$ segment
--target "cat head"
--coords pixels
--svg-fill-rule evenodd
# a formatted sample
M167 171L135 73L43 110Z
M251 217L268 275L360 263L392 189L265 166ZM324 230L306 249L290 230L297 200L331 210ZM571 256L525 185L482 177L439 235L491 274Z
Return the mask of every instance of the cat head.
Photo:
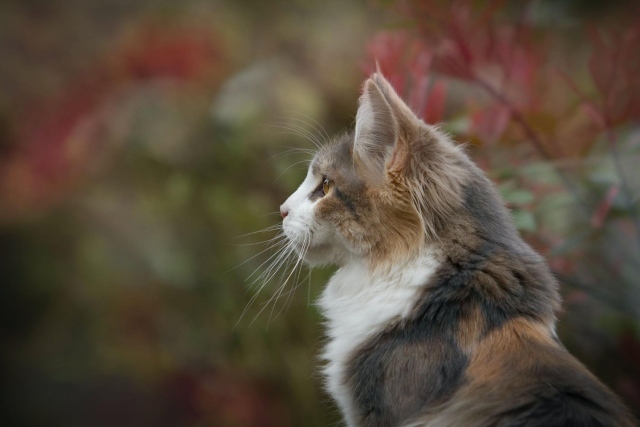
M441 132L420 120L402 100L383 76L376 72L365 82L359 104L354 131L336 138L319 150L310 164L305 180L281 207L284 232L301 256L310 264L343 264L355 258L381 263L410 255L436 240L447 219L460 205L468 160L465 154Z

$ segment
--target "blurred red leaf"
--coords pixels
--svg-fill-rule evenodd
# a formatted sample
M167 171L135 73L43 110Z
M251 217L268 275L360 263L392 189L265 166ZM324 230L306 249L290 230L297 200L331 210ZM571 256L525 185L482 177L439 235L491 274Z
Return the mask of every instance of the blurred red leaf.
M638 54L640 50L640 19L636 21L626 29L621 30L617 28L602 29L591 27L586 31L592 47L592 51L589 60L589 71L600 96L599 109L608 127L626 120L640 118L640 81L638 77L640 73L640 58Z
M423 120L427 123L434 124L442 122L444 118L446 89L446 83L441 80L437 80L433 85L426 99L426 106L422 115Z
M115 45L108 57L102 59L88 72L70 83L57 99L43 100L31 108L26 109L18 118L17 143L13 144L14 150L3 159L0 169L0 194L16 206L5 206L3 213L11 215L11 211L23 211L47 204L59 197L71 179L87 167L89 154L96 158L95 151L101 149L96 144L102 110L109 100L113 100L119 90L134 81L151 81L168 77L180 80L195 79L220 62L222 52L217 39L213 37L210 31L190 28L177 28L172 30L152 26L143 28L123 45Z
M145 80L150 78L169 77L183 79L188 79L196 77L211 66L220 56L220 50L211 35L203 31L179 29L171 30L154 26L142 30L139 35L119 52L115 52L116 60L119 64L120 70L128 78Z
M603 199L599 202L591 218L591 223L594 228L601 228L608 214L619 191L619 186L615 185L610 187Z
M379 69L396 90L406 98L409 105L416 114L428 123L437 123L443 120L445 106L446 84L443 80L434 81L430 74L433 57L433 52L428 45L419 40L411 39L406 31L386 32L378 34L367 46L369 60L364 67L367 74Z
M406 56L407 46L411 43L411 39L407 33L403 31L395 31L391 32L383 32L376 35L367 45L367 52L369 57L364 66L365 72L369 74L373 73L378 68L392 85L399 93L403 93L406 86L406 79L407 75L406 68L407 64L405 60Z
M496 142L502 135L506 129L511 117L511 110L503 105L499 104L497 105L492 105L482 110L472 113L471 118L470 133L479 137L484 143L492 144Z
M600 109L596 105L591 102L582 102L581 108L584 113L595 123L602 129L605 129L607 125L607 120Z

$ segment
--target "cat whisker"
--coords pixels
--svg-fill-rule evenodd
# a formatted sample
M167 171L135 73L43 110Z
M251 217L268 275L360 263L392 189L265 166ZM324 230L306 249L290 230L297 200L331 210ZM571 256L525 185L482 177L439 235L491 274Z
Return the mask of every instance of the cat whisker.
M311 302L311 278L312 270L310 267L308 276L308 286L307 303L307 307L309 307Z
M308 136L298 131L293 130L282 126L270 125L267 126L282 128L280 129L286 129L281 131L273 132L273 135L291 135L299 137L312 143L316 150L319 149L315 142L311 141ZM280 154L277 154L273 157L276 157Z
M281 269L283 265L289 265L290 261L289 256L293 251L293 247L290 245L288 245L285 251L281 253L276 260L274 260L270 267L258 278L253 282L256 283L262 279L262 284L254 295L250 302L251 305L262 290L272 279ZM285 269L286 272L286 266Z
M262 309L258 312L252 321L249 326L251 326L260 315L266 308L271 303L281 290L286 284L286 281L280 280L281 284L278 287L276 291L269 299L264 305ZM292 261L291 259L285 258L285 261L281 263L272 275L266 280L261 288L262 289L280 269L281 265L285 265L285 268L282 273L281 277L283 277L287 270L286 266L290 265ZM267 325L268 327L268 322Z
M274 239L278 238L278 236L274 238L252 243L240 244L230 244L230 246L238 247L251 246L259 245L264 244L273 243ZM281 239L284 239L284 236L280 236ZM268 249L271 247L267 248Z
M277 272L293 250L291 243L289 243L278 250L255 270L252 275L261 268L260 267L273 258L277 257L270 265L270 267L266 270L269 271L275 268L275 274ZM269 282L272 276L270 277L265 277L257 291L253 295L245 307L234 327L235 329L253 304L262 290ZM258 283L265 274L264 271L260 276L253 281L252 284ZM248 277L245 281L249 279Z
M314 124L306 120L300 118L292 117L282 117L281 115L280 119L281 118L287 121L286 123L294 125L306 130L310 134L314 135L314 139L322 145L327 143L329 138L324 134L320 131L318 129ZM292 120L303 124L311 128L311 130L304 128L303 126L297 125L294 123L290 123Z
M288 296L292 296L290 295L295 294L295 291L302 285L301 281L306 281L309 277L311 273L310 269L308 273L300 282L297 282L297 284L287 291L282 293L281 297ZM292 300L292 298L287 298L287 302L288 301ZM298 272L302 271L299 267Z
M260 230L240 235L235 237L235 239L243 238L248 236L272 231L282 229L282 224L278 223L278 224L270 226Z
M300 281L300 276L305 263L300 262L299 266L298 271L293 281L295 284L289 292L288 291L289 295L285 303L284 312L286 312L292 303L295 292L306 279L306 277ZM304 261L305 256L308 249L310 245L310 239L307 239L306 245L300 255L300 261ZM309 268L309 272L307 276L309 276L311 271Z
M254 282L254 283L262 280L263 285L269 282L273 279L280 269L282 265L289 261L289 257L293 252L293 248L287 246L285 249L273 262Z
M266 125L268 126L284 130L290 132L291 134L299 136L311 142L316 149L321 149L322 143L315 136L303 128L294 124L286 123L275 123Z
M296 153L301 153L309 155L313 157L316 153L314 150L310 149L295 147L282 147L280 148L285 148L287 149L282 152L274 155L272 158L279 157Z
M287 251L282 253L279 257L281 259L276 259L268 269L259 276L259 279L265 277L266 277L265 281L270 281L275 275L280 268L278 264L282 262L290 255L295 254L295 246L297 243L298 237L296 239L290 242L286 247Z
M294 166L295 166L302 163L310 163L310 160L303 160L294 163L283 170L276 178L273 182L277 181L284 173Z
M268 320L266 324L266 329L270 325L273 320L273 313L275 309L277 302L280 298L283 292L290 277L290 273L289 276L283 282L281 279L281 284L279 285L277 290L272 296L265 307L272 303L273 303L270 311ZM291 272L292 274L295 269L296 265L295 264ZM287 265L288 266L294 261L290 261ZM279 314L279 312L276 316L276 319ZM286 275L286 268L285 273Z
M295 123L291 123L290 121L285 121L280 124L284 126L288 126L291 129L295 129L304 134L308 136L310 140L312 140L315 144L316 148L320 148L323 144L322 135L318 134L316 129L314 128L315 133L308 129ZM292 120L302 121L301 120L293 118ZM286 120L290 120L285 118L284 118ZM308 123L302 122L306 124Z
M275 212L271 212L261 215L260 218L263 218L267 216L277 215L279 216L281 215L280 211L273 211Z
M290 275L294 275L292 283L295 283L290 290L278 296L276 299L276 301L287 294L287 298L284 304L280 310L276 315L274 319L278 317L284 310L285 313L292 301L296 290L300 285L299 279L303 266L303 261L306 255L306 253L310 245L310 240L308 235L303 236L305 239L302 245L303 247L299 255L299 258ZM275 301L274 306L275 308Z
M284 290L289 282L294 276L299 266L301 266L306 252L306 248L308 248L308 237L305 233L305 235L294 238L287 247L292 250L286 252L289 255L295 252L295 246L298 245L302 237L303 240L302 245L303 249L290 272L287 273L288 268L294 261L287 256L282 257L281 263L275 262L273 264L267 271L269 275L265 279L262 287L272 279L281 269L282 265L286 265L282 273L279 286L260 311L256 315L251 323L252 325L255 321L272 302L273 306L270 312L269 319L267 323L267 327L273 319L273 312L275 308L275 305L282 295ZM276 317L281 313L279 312Z
M261 251L249 258L232 268L224 272L227 273L234 270L248 262L263 253L269 250L275 246L275 245L283 243L286 239L286 238L283 234L279 234L272 239L270 239L273 243L268 246L263 250Z
M309 125L314 128L314 130L324 137L324 141L327 142L331 140L331 138L325 129L321 124L311 117L303 113L294 111L292 110L287 110L286 113L296 114L305 118L311 121L312 123L298 119L299 120ZM321 132L318 131L318 130L313 124L317 125L320 128Z
M319 149L320 147L305 134L295 130L282 126L272 125L268 125L272 127L277 127L284 130L273 132L273 135L291 135L299 137L312 143L312 145L316 148L314 149Z
M245 280L245 282L249 280L255 273L259 271L262 266L271 260L275 257L275 261L271 265L275 264L278 260L280 258L290 250L289 245L286 245L279 249L266 260L255 269ZM251 284L255 284L256 281L261 279L272 267L269 267L266 271L260 274ZM280 244L287 241L285 239L278 242ZM270 248L266 248L265 250L272 249Z
M273 320L278 317L289 304L290 297L297 286L296 285L292 286L292 289L288 291L283 293L285 287L289 280L293 276L293 283L297 283L297 279L299 278L299 273L302 267L302 263L301 262L304 258L304 253L301 253L297 261L286 280L282 284L279 289L278 294L274 300L274 301L269 320L269 324L272 320L271 317L277 301L284 296L288 295L287 299L284 304L276 315ZM303 247L306 247L306 235L303 243ZM300 268L296 267L300 266Z

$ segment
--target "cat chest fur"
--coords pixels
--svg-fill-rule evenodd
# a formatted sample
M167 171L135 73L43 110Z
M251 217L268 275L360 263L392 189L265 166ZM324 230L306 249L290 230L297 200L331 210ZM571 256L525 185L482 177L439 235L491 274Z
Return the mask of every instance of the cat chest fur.
M328 342L322 356L325 362L324 371L329 392L339 404L349 425L354 425L355 413L353 394L345 378L346 369L355 352L391 324L400 320L409 314L415 303L416 297L427 284L439 265L437 251L428 249L417 256L396 265L382 272L371 272L366 264L358 262L348 264L339 269L328 283L319 302L320 307L327 320L327 334Z

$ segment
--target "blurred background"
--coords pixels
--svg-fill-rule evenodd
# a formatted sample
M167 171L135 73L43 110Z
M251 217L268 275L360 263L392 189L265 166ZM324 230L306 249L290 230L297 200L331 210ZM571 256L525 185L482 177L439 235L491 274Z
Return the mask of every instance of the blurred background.
M640 12L634 1L507 1L373 0L369 1L71 0L23 0L0 2L0 316L4 426L337 426L341 417L322 389L317 359L322 344L321 318L313 302L332 269L294 272L283 288L277 276L268 280L279 205L304 177L308 152L317 141L352 127L361 83L377 61L384 73L425 122L443 124L497 183L527 241L546 256L563 284L564 310L558 330L566 346L640 414Z

